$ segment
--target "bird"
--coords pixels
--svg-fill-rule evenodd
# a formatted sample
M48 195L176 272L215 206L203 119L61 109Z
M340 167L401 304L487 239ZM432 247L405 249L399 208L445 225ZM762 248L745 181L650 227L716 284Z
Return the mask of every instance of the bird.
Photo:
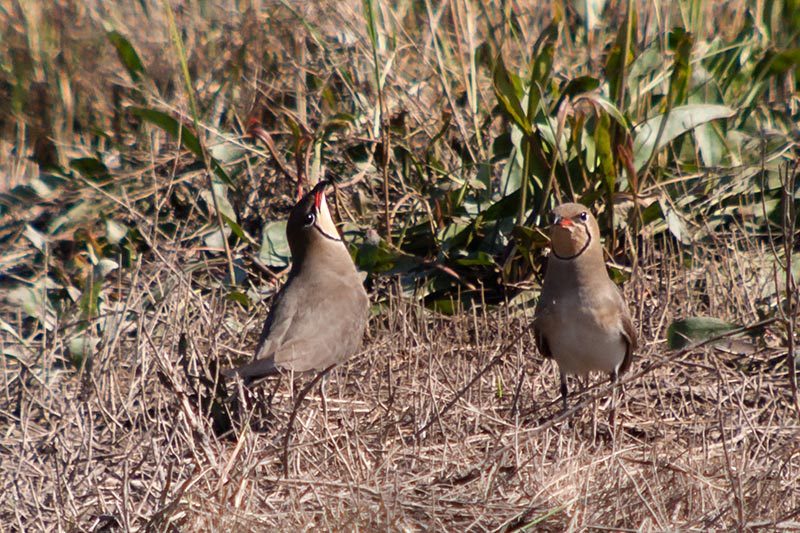
M609 374L613 383L629 368L637 345L637 336L628 307L619 289L609 277L605 267L598 223L589 209L579 203L566 203L555 207L549 232L551 250L540 296L534 313L533 330L536 347L543 357L555 359L560 372L560 389L563 405L566 410L568 392L567 375L585 376L592 371L601 371Z
M358 350L367 324L369 300L358 271L332 220L325 196L325 190L330 181L321 181L298 201L291 211L287 222L286 233L292 258L292 265L288 279L275 298L263 327L252 362L222 372L227 377L240 376L247 386L260 378L278 373L282 370L297 372L320 371L344 362Z

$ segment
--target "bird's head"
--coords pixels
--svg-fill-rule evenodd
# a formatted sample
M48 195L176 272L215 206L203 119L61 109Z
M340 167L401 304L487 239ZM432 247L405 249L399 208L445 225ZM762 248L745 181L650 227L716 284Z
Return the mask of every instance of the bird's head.
M296 204L290 214L287 224L287 237L294 261L301 261L313 247L325 246L331 243L342 243L341 238L334 224L326 201L325 190L330 181L322 180Z
M596 220L587 207L577 203L567 203L557 206L553 211L553 217L550 229L551 246L555 256L561 259L572 259L581 255L592 245L599 246L600 240L599 228Z

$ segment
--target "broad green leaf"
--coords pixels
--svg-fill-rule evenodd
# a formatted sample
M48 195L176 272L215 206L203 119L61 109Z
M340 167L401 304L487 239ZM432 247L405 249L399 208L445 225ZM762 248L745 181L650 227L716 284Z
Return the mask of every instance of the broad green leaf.
M507 69L501 56L498 56L493 75L493 87L497 98L503 110L509 115L512 120L522 131L528 135L532 135L532 125L528 118L523 110L517 89L518 85L513 82L513 75Z
M85 158L79 158L70 160L69 167L77 171L85 178L93 182L105 182L111 179L110 173L106 165L96 158L87 157Z
M445 315L455 315L462 307L464 305L454 298L438 298L436 299L431 299L426 303L427 307Z
M106 240L111 244L117 244L123 240L127 235L128 231L128 227L122 223L109 218L106 218L104 222L106 227Z
M658 142L658 146L654 146L663 117L663 115L656 116L637 126L635 130L634 147L634 165L637 171L641 170L653 151L658 151L682 134L692 130L701 124L715 120L726 119L735 115L736 111L727 106L707 104L694 104L675 108L671 111L662 135Z
M527 250L531 250L543 248L547 246L549 241L546 235L538 228L532 228L525 226L515 226L512 231L512 235L514 238L517 245L522 249Z
M204 243L209 248L217 250L223 250L225 247L224 239L227 239L231 232L231 227L225 226L221 232L219 227L216 227L204 236Z
M109 31L106 35L109 40L115 48L122 63L125 67L134 83L138 83L146 73L145 68L138 54L135 49L126 38L116 31Z
M669 230L678 241L684 244L691 244L691 239L685 226L682 219L671 205L664 200L660 199L658 203L661 205L661 212L663 213L665 221Z
M726 152L725 142L715 123L705 123L698 126L695 131L695 136L697 143L700 156L704 165L708 167L716 167L720 165Z
M286 220L271 222L265 225L262 235L262 243L259 255L260 259L267 265L278 268L282 268L288 266L291 258L291 253L286 236Z
M473 253L466 257L462 257L455 260L455 264L466 267L471 266L496 266L496 263L493 257L489 253L478 251L480 252Z
M37 319L43 327L49 331L54 330L56 323L56 312L52 305L46 296L46 289L53 283L44 278L31 287L27 286L20 286L9 291L6 297L8 303L20 309L28 316Z
M222 216L234 221L236 217L235 212L227 197L227 187L221 183L215 182L213 184L214 191L216 198L216 203ZM208 211L211 215L215 214L215 208L214 199L210 190L205 189L200 192L200 195L206 204Z
M247 295L241 292L237 291L232 291L227 293L226 298L232 301L237 302L241 304L248 309L252 304L250 300Z
M681 349L694 343L699 342L732 331L741 327L740 325L723 321L719 319L710 317L691 317L683 319L677 320L670 325L667 331L667 338L669 349Z
M623 114L614 103L604 96L596 92L592 92L583 94L582 98L586 98L598 105L613 119L615 120L620 127L626 130L630 129L630 124Z
M99 260L95 268L101 279L106 277L110 273L119 268L119 264L115 261L107 258L104 258Z
M573 98L584 93L590 93L596 90L600 85L600 81L596 78L589 76L580 76L569 81L562 91L558 101L554 107L554 109L558 109L563 100L569 98Z
M101 339L95 336L91 335L86 331L70 338L68 343L70 358L73 365L78 370L83 366L83 362L92 356L96 351Z

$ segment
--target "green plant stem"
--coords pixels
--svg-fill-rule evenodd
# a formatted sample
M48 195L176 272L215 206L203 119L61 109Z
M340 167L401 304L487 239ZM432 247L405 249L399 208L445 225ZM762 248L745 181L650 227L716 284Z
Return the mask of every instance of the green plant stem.
M380 72L377 37L377 19L374 3L370 0L366 0L364 5L373 59L373 71L375 79L378 102L378 121L380 125L380 132L382 147L381 161L382 187L384 206L385 237L387 244L392 245L392 231L391 211L389 197L389 179L390 137L389 125L383 91L383 86Z
M178 54L185 87L189 101L195 134L200 136L199 119L195 98L184 47L176 26L173 12L169 0L164 0L165 11L168 19L171 38ZM214 188L213 177L213 172L204 143L202 144L203 163L206 169L207 186L210 192L216 216L216 220L220 233L226 256L231 284L235 284L235 270L231 250L224 230L225 226L219 206L218 199Z

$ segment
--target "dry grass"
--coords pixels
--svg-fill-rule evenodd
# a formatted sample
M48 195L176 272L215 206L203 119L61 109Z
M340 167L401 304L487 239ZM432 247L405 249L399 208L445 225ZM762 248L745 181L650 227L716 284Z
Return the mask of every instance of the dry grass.
M128 307L140 311L139 319L96 355L93 370L78 378L59 366L59 343L41 353L41 373L7 361L2 375L3 415L9 422L3 436L1 521L18 530L161 531L288 530L499 530L527 524L535 530L790 530L800 528L800 455L797 416L793 410L786 375L775 371L774 352L763 348L747 356L710 349L693 351L676 358L659 343L665 322L688 305L731 307L724 287L698 294L684 269L644 266L637 282L628 286L628 295L635 303L644 342L626 382L611 427L609 399L585 402L573 415L560 419L556 371L532 352L529 336L510 344L529 320L529 313L511 306L444 319L398 297L372 321L364 351L327 379L324 402L315 387L300 409L292 434L287 479L282 462L284 434L293 403L287 379L258 386L252 409L237 407L235 430L220 437L213 432L209 416L191 399L198 386L185 378L218 359L226 365L232 348L251 345L261 319L191 291L188 278L178 278L175 289L150 311L132 295ZM464 394L454 407L440 417L436 413L505 346L511 347L504 360ZM179 336L184 331L190 340L186 360L179 357ZM165 264L152 275L176 279ZM417 438L414 432L433 419L433 425ZM716 267L739 268L725 260Z
M642 343L612 412L607 385L598 375L586 392L572 396L570 412L561 413L555 367L535 354L527 328L532 310L528 292L507 303L443 317L398 294L393 278L376 276L375 311L362 352L311 390L297 412L288 450L283 447L296 396L311 376L266 382L250 394L214 383L217 369L251 353L264 316L264 306L247 309L229 298L221 252L204 248L203 233L213 231L198 192L206 183L202 170L159 130L126 123L125 106L145 104L191 121L161 2L99 3L59 0L62 24L48 23L48 4L20 1L0 10L0 25L7 49L33 49L31 83L50 83L52 115L38 118L36 97L0 114L1 190L41 177L28 156L41 136L54 141L62 160L101 153L114 178L109 188L77 177L44 202L2 211L0 281L4 289L49 280L85 289L88 249L104 236L102 224L90 216L75 227L51 222L82 201L136 229L148 242L133 254L132 267L118 269L103 283L102 314L84 319L73 296L62 296L61 320L50 330L4 299L0 304L0 531L504 531L662 531L800 531L800 421L792 398L779 328L767 328L741 346L668 352L664 339L668 325L678 317L704 314L749 325L776 306L772 258L766 239L726 225L693 248L680 248L670 238L643 236L632 278L625 287ZM316 127L340 111L355 114L351 129L327 140L323 161L352 186L341 198L359 197L359 209L341 210L350 227L379 228L383 211L378 158L356 159L348 149L378 146L377 99L363 7L358 1L290 10L291 2L264 1L243 14L236 3L187 2L176 10L203 115L203 139L255 150L232 136L254 107L274 134L281 153L290 161L295 148L284 119L290 116ZM502 125L492 112L494 96L476 44L493 42L520 72L551 7L542 3L451 2L380 4L378 47L387 115L404 118L393 141L430 166L396 177L390 193L397 220L431 208L430 190L445 198L443 182L475 178L464 153L486 162ZM282 181L273 163L250 169L242 156L229 165L243 167L233 200L240 223L252 236L291 204L292 185ZM615 33L614 15L587 52L566 26L555 58L565 80L592 71L585 57L597 57ZM139 94L101 33L103 22L125 34L142 56L150 77ZM74 341L89 323L102 342L82 365L70 362ZM679 17L656 2L661 18L643 9L642 32L662 32ZM745 2L731 1L722 8L735 22L722 31L734 34L747 11ZM50 231L45 254L22 238L28 226ZM712 34L714 3L706 3L696 35ZM254 248L240 242L231 254L244 269ZM252 268L242 290L270 284ZM464 386L501 353L504 358L466 391ZM227 413L212 411L225 393ZM12 69L0 58L3 75Z

